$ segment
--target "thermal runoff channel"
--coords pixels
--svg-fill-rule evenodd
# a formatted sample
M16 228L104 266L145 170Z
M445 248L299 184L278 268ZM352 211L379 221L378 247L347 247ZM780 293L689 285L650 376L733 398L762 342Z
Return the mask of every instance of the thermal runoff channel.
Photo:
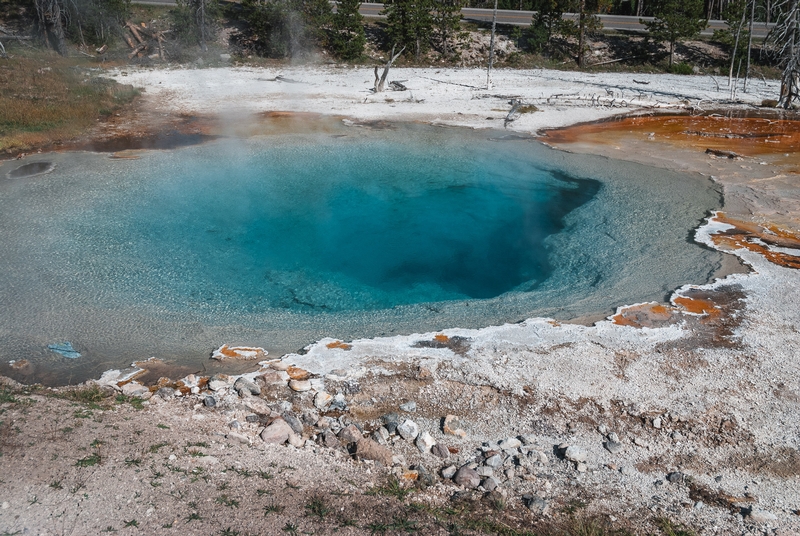
M87 153L47 155L54 167L48 174L13 179L13 167L3 166L0 269L2 318L2 347L58 361L46 346L69 341L84 356L123 361L153 356L198 359L223 342L258 344L276 351L294 350L325 336L348 338L457 327L478 327L536 316L573 317L647 299L660 299L682 283L707 281L720 258L689 241L690 232L720 199L706 180L603 159L563 154L530 141L493 138L491 134L410 125L381 131L341 127L341 132L309 133L219 141L170 151L145 151L135 160L110 159L108 155Z

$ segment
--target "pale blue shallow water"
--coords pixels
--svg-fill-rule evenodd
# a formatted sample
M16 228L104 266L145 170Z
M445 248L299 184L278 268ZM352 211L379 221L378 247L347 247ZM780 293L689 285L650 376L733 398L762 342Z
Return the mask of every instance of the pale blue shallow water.
M0 309L0 364L26 356L34 365L36 377L52 383L73 381L153 355L199 367L213 347L226 343L261 345L280 355L326 336L343 339L512 322L539 315L567 318L611 310L618 305L660 298L684 283L704 283L719 263L719 255L689 242L690 232L721 199L708 180L605 159L565 154L526 140L491 141L492 133L400 125L396 130L374 131L342 127L341 134L302 134L219 141L170 151L144 151L138 160L110 160L106 154L80 153L37 156L56 164L52 173L26 178L6 178L20 163L0 167ZM48 344L69 341L83 356L74 364L46 350Z

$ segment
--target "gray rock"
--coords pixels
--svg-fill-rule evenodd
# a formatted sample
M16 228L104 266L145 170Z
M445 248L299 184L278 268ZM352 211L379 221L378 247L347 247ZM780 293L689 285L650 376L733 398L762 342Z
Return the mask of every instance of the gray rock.
M453 481L459 485L471 489L477 488L481 482L481 478L475 470L465 466L457 471L453 477Z
M282 415L283 418L296 434L302 435L303 431L303 425L301 421L292 413L287 412Z
M615 442L619 443L620 441L618 435L614 432L610 432L607 437L609 441Z
M215 407L217 402L216 403L216 399L212 396L207 396L203 399L203 403L205 407Z
M163 387L157 390L156 395L160 396L162 399L167 400L174 398L176 393L175 389L168 387Z
M434 439L429 432L424 431L418 435L416 439L415 444L420 451L425 454L430 452L432 447L436 444Z
M318 413L314 411L304 412L301 418L302 424L309 426L313 426L319 421L320 417Z
M387 422L384 426L391 436L397 433L398 422L394 421L389 421L391 422Z
M414 422L407 419L397 426L397 431L400 436L404 439L409 440L414 440L419 434L419 429L418 425Z
M530 445L534 445L536 441L536 436L533 434L526 434L528 435L523 435L519 436L520 441L521 439L522 444L527 446Z
M381 426L374 432L384 441L388 441L390 436L390 434L387 428L383 426Z
M580 462L576 464L576 469L577 471L582 473L587 471L588 468L586 464L582 462Z
M605 435L608 433L608 427L604 424L600 424L597 429L600 434Z
M247 414L245 418L246 422L251 423L255 423L259 422L259 416L256 414Z
M503 463L503 458L501 454L495 454L485 459L484 464L495 469L501 467Z
M510 480L514 478L516 476L516 472L514 468L509 468L505 470L504 474L506 478L506 479Z
M418 472L418 482L424 485L424 487L431 486L435 483L435 477L423 464L419 464L411 467Z
M548 502L544 499L538 496L534 496L526 500L526 506L533 512L537 514L544 514L548 508Z
M750 521L757 523L766 523L773 522L777 520L777 516L767 511L763 510L751 509L747 516Z
M402 411L410 413L412 413L416 411L417 406L416 402L412 400L400 405L399 407Z
M339 440L333 432L329 430L326 430L319 436L321 444L327 447L332 448L338 448L341 444Z
M261 433L261 438L264 442L272 444L282 444L288 441L290 437L294 435L294 433L289 425L282 418L277 418L264 429Z
M306 392L311 390L312 386L310 380L299 380L291 379L288 384L289 388L297 392Z
M393 456L390 450L367 438L364 438L356 443L356 450L355 455L359 458L373 460L380 463L386 467L391 467L393 463Z
M140 397L146 394L150 393L149 389L145 386L135 381L132 381L123 385L121 388L122 393L127 396L133 396Z
M321 411L323 411L332 403L333 397L328 393L323 391L319 391L314 398L314 403L315 407Z
M657 417L653 419L652 424L655 429L660 429L662 425L662 419L659 417Z
M492 467L487 466L483 465L485 466L479 466L476 470L477 474L481 477L487 477L492 476L494 475L494 471Z
M364 439L361 432L355 425L351 424L342 429L338 434L339 439L346 444L352 443L356 443Z
M490 492L494 491L497 488L498 484L496 480L493 477L489 476L482 481L481 485L485 491Z
M209 389L213 391L217 391L223 388L229 387L231 384L231 378L224 374L216 374L210 378L207 385Z
M624 450L623 444L609 440L603 444L606 449L612 454L616 455Z
M449 450L444 445L436 443L431 449L431 452L433 455L446 460L449 456Z
M257 396L261 394L261 390L259 386L254 382L244 377L239 377L236 381L233 386L234 390L241 396L246 396L246 394Z
M571 445L567 447L564 453L564 457L568 460L572 461L576 463L580 463L585 462L588 456L585 450L580 447L576 445Z
M381 422L385 425L392 422L396 423L399 421L399 417L397 413L392 412L384 415L380 418Z
M671 483L683 483L685 480L685 476L683 473L679 472L672 472L667 475L667 480Z
M329 409L330 410L347 411L347 405L344 394L340 393L334 396L330 404Z
M502 450L514 449L518 448L522 446L522 442L518 439L514 437L510 437L500 441L498 445Z
M446 479L450 479L453 478L457 471L456 467L452 465L442 468L441 473L442 477Z

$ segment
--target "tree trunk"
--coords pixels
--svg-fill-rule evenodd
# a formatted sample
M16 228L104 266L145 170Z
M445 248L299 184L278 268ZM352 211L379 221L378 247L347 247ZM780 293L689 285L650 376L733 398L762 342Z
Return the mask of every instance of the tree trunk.
M670 41L670 48L669 65L670 70L673 67L674 57L675 41Z
M579 21L579 31L578 54L578 64L579 68L584 68L584 57L585 35L585 0L581 0L580 4Z
M749 78L750 73L751 55L752 41L753 35L753 27L755 11L755 0L751 0L751 11L749 27L749 34L747 56L747 60L745 76L743 88L743 92L747 93L747 86Z
M385 87L385 83L391 66L394 61L402 54L406 47L403 47L396 55L394 52L395 48L394 45L389 60L385 66L381 78L378 77L378 66L375 66L374 73L375 74L374 91L376 93L382 92Z
M487 89L492 90L491 71L493 67L494 55L494 47L496 28L496 24L498 4L498 0L494 0L494 5L490 43L489 59L487 73Z

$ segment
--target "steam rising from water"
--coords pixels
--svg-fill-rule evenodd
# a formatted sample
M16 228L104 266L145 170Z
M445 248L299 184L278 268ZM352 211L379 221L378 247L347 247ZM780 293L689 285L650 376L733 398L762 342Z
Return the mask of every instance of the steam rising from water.
M51 383L76 379L152 355L199 364L220 343L258 345L280 355L328 335L343 339L458 327L477 327L543 315L566 318L611 310L618 305L662 298L682 283L704 283L719 262L719 254L689 242L688 235L709 209L718 207L719 195L706 180L607 159L565 154L526 140L488 141L492 134L407 126L380 132L344 128L338 133L309 133L216 142L178 150L145 152L139 160L111 160L100 154L49 155L59 166L49 175L0 183L4 210L0 216L0 307L9 312L0 319L0 362L28 354L41 380L52 369ZM48 343L70 341L84 357L68 364L45 350Z

